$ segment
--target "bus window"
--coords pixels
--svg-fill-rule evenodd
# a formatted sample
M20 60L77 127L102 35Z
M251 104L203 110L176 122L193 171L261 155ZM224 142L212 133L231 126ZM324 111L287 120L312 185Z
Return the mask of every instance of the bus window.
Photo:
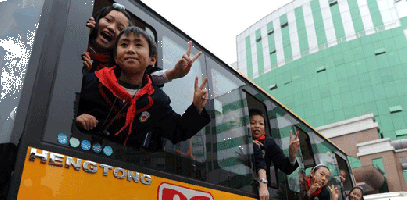
M265 133L270 136L270 131L273 127L270 127L270 123L269 118L267 114L267 109L266 105L259 100L254 96L249 93L245 92L248 106L250 111L252 109L260 110L265 116ZM278 181L276 175L275 167L273 162L271 162L270 165L266 171L267 173L268 185L274 188L278 188ZM253 172L256 178L258 176L257 171L253 171Z
M349 192L352 187L353 183L351 178L350 173L346 159L345 160L346 156L343 153L339 152L335 153L335 155L339 168L339 175L337 178L339 183L340 181L342 186L341 191L341 195L343 195L345 197Z
M245 101L242 99L240 91L240 82L230 77L224 69L218 68L216 64L208 63L208 66L211 66L210 72L212 77L211 82L213 86L212 95L215 111L214 110L215 124L213 130L214 137L212 140L215 152L216 160L213 164L214 166L210 173L210 182L236 189L253 192L252 160L251 142L249 137L247 128L248 124L248 112Z
M290 175L288 177L289 189L294 192L298 193L298 194L301 200L306 193L306 184L305 180L307 177L306 172L305 174L305 169L314 167L315 166L314 153L313 153L310 141L308 134L297 125L296 127L295 125L295 131L292 132L299 132L300 148L299 153L299 157L297 157L297 161L299 162L300 166L297 170Z
M1 15L0 20L0 48L1 84L0 117L0 144L4 145L8 143L18 144L19 136L12 136L14 125L16 119L17 109L19 106L24 81L27 70L28 64L33 53L32 49L33 49L34 40L39 23L41 13L44 2L44 0L35 0L31 1L11 1L1 2L0 11ZM31 87L29 84L23 87Z
M164 139L164 151L168 153L167 163L172 163L167 166L168 170L173 173L189 177L193 177L202 180L206 180L206 163L207 157L206 140L206 129L203 129L190 139L174 144L169 141ZM199 80L203 80L201 64L202 57L194 62L188 75L184 77L165 84L163 89L171 99L171 107L178 113L183 113L191 103L191 97L193 96L194 90L193 86L195 81L195 76L198 76ZM186 52L188 45L187 41L183 40L179 40L183 43L180 43L170 37L164 35L162 39L162 45L163 59L162 61L164 69L172 69L178 61L182 55ZM193 46L191 53L191 55L195 55L199 51Z
M330 170L331 172L331 177L328 183L328 185L333 185L337 187L341 188L341 181L337 178L335 178L339 176L339 168L337 160L335 157L335 152L338 152L337 148L332 145L332 144L315 133L310 133L312 134L309 134L312 147L314 152L319 152L314 154L314 156L316 164L323 164L327 166Z
M106 131L92 132L80 129L73 123L78 114L78 102L81 96L82 76L82 65L81 54L86 51L89 37L89 28L83 26L89 17L89 13L83 13L79 16L71 16L68 22L80 20L81 24L75 24L67 27L61 54L61 60L57 69L57 73L48 115L43 141L95 156L99 156L113 159L144 167L168 172L202 180L206 180L206 133L204 128L189 140L175 144L157 139L156 145L152 151L124 146L122 142L114 141ZM203 81L199 58L194 64L189 74L185 77L164 85L164 90L172 101L171 105L176 113L182 114L192 102L194 87L195 76L200 74L200 81ZM181 40L186 43L174 42L172 37L165 37L158 47L162 49L165 59L161 59L158 65L164 63L164 68L172 68L185 52L188 45L187 41ZM130 4L126 9L135 24L157 39L157 30L136 16L135 9L139 12L138 8ZM93 8L95 13L106 6L112 5L113 1L97 0ZM113 118L126 116L118 114L114 116L107 116ZM111 122L105 122L105 126L109 126ZM199 52L194 48L191 53Z

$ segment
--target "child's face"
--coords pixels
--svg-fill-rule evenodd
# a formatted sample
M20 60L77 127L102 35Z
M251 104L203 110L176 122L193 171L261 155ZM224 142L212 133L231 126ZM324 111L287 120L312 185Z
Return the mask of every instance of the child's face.
M361 200L362 196L362 191L359 189L354 189L349 195L350 200Z
M156 57L149 57L149 45L147 41L144 36L140 35L136 35L133 33L129 33L127 34L123 34L120 38L117 44L117 51L115 56L115 60L116 64L120 66L124 71L132 73L144 73L147 67L147 66L154 65L156 61Z
M264 131L264 118L260 115L253 115L251 116L250 117L250 127L252 132L252 136L255 140L256 139L263 135Z
M327 185L328 182L330 177L331 172L325 167L319 167L315 172L311 171L311 174L314 182L318 182L321 186L321 187Z
M124 14L119 11L115 10L112 10L104 17L99 20L99 23L98 34L95 40L96 45L100 52L105 52L109 51L113 48L117 36L123 29L128 27L129 26L128 19Z
M340 177L343 184L346 180L346 174L347 176L346 172L341 170L340 173Z

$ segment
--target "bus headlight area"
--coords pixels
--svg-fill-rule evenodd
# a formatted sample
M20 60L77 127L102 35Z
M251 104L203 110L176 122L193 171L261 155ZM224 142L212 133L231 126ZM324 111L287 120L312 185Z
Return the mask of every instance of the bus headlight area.
M72 166L75 171L80 171L81 167L85 172L92 174L96 174L100 167L103 171L103 176L108 176L110 170L113 172L113 176L118 179L125 179L127 176L127 181L131 182L133 181L136 183L140 182L145 185L149 185L152 183L152 179L150 175L142 174L138 172L127 170L120 167L115 167L105 164L101 164L88 160L82 161L82 159L76 158L76 163L74 158L62 154L50 152L42 149L40 153L38 149L31 147L30 153L29 160L30 161L34 162L36 158L40 159L40 164L46 164L48 159L48 164L54 166L59 167L63 167L68 169Z

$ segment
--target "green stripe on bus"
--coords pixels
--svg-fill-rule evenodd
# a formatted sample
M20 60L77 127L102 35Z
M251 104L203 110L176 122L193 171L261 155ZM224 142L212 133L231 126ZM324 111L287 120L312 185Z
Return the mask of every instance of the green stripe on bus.
M213 133L215 134L219 134L223 132L226 132L230 130L235 128L239 128L247 125L249 121L249 117L248 116L246 117L241 117L236 119L236 121L229 121L222 124L218 125L215 127L213 127Z
M333 152L337 150L329 143L327 142L317 143L319 144L313 144L311 140L312 145L311 143L311 145L313 150L313 152L324 153Z
M299 39L300 51L301 52L309 50L308 40L307 35L306 26L303 13L303 7L299 7L295 9L296 22L297 26L297 30Z
M272 110L267 112L270 119L271 119L283 116L289 113L288 111L281 107L276 107Z
M241 109L241 108L248 107L247 102L246 100L238 100L238 101L228 104L222 107L223 111L223 113L226 113L230 111Z
M290 39L289 26L290 25L287 25L281 28L282 33L282 37L284 53L285 60L292 58L292 51ZM280 24L286 23L288 22L286 13L280 17Z
M317 42L319 46L320 45L327 43L326 33L325 32L323 20L322 16L321 11L319 0L314 0L310 2L312 12L314 20L314 24L317 38Z
M246 141L248 141L247 135L246 137L242 137L230 139L221 142L217 142L216 144L217 152L228 149L236 147L248 145L246 143Z
M253 78L253 67L252 60L251 47L250 36L247 36L246 39L246 61L247 71L247 75L249 78Z
M256 38L261 38L261 40L257 41L256 39L257 53L257 57L258 73L259 76L263 74L264 72L264 59L263 55L262 40L261 32L259 28L256 32Z
M374 27L378 27L383 25L383 22L382 17L380 11L378 7L378 4L376 0L367 0L367 4L369 8L371 15L372 20L374 25Z

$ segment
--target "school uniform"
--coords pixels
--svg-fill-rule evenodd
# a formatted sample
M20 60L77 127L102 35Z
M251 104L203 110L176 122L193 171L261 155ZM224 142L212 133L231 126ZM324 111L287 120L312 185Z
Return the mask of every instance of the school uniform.
M149 76L144 75L141 88L134 94L129 94L127 90L117 82L121 70L117 67L107 67L93 73L88 74L84 76L78 110L78 116L82 114L89 114L95 117L98 121L97 127L87 132L103 136L113 141L137 148L141 147L152 150L157 150L161 148L161 137L169 139L173 144L190 138L209 123L210 119L205 109L200 114L194 105L190 105L182 116L174 112L170 105L171 100L163 91L153 84Z
M320 192L316 193L318 194L313 193L316 195L311 195L311 197L310 197L306 195L303 199L304 200L331 200L331 195L327 186L325 186L321 188Z
M298 166L299 166L298 162L294 162L296 163L294 164L291 163L288 157L286 157L282 150L277 144L271 136L265 136L265 137L264 141L260 141L263 143L263 147L259 147L256 143L253 143L253 149L254 153L256 170L262 169L266 169L267 174L270 174L270 168L272 162L274 166L274 167L279 169L288 175L295 171ZM269 176L268 179L270 178Z

